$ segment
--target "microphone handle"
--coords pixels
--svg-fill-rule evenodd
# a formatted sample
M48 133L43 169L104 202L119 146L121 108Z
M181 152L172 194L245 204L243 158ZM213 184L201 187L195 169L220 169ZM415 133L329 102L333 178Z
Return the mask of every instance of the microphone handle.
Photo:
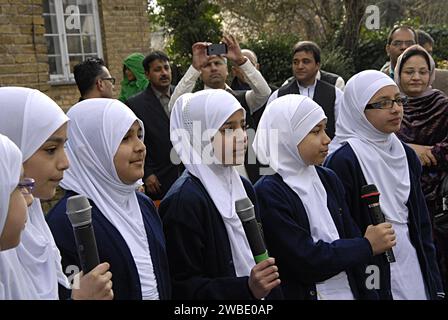
M381 210L379 205L374 205L376 206L369 206L369 211L371 212L373 224L375 225L380 224L385 222L385 219L384 215ZM388 262L391 263L396 262L395 257L393 252L392 249L390 249L386 251L385 250L384 254Z
M243 227L245 231L254 259L257 264L262 261L268 259L269 257L258 223L256 219L252 219L243 223Z
M81 267L84 273L84 275L88 273L98 265L99 265L99 257L97 248L96 243L96 239L94 234L92 225L88 223L88 225L80 227L76 227L74 231L75 239L78 253L80 261Z

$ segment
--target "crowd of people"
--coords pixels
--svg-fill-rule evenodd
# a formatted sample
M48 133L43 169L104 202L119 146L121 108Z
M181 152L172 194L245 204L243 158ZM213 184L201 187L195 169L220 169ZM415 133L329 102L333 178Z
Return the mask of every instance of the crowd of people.
M124 59L119 99L114 99L115 80L102 59L92 57L75 66L73 72L81 99L65 114L56 103L39 90L17 87L0 87L0 299L245 300L444 300L448 282L448 210L446 206L448 166L448 81L443 81L446 71L437 69L431 54L435 41L425 32L402 26L392 29L385 49L390 59L381 70L364 70L345 81L338 75L322 70L321 49L312 41L299 41L291 50L292 74L279 89L268 84L260 71L260 62L251 49L242 49L233 35L223 36L227 54L207 55L208 42L194 43L191 65L176 87L172 85L170 59L164 52L134 53ZM100 264L84 274L71 222L66 214L68 198L81 194L89 199ZM254 258L252 243L237 212L236 201L249 198L270 257L260 260ZM364 185L376 185L385 222L377 224L361 194ZM64 190L64 195L45 216L40 201L54 198L57 186ZM384 253L393 251L396 261L390 262ZM233 81L227 85L230 64ZM203 87L195 90L199 79Z

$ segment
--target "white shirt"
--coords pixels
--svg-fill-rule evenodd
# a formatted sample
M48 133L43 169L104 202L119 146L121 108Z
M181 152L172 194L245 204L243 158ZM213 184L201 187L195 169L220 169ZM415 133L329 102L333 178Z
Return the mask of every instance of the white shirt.
M245 63L239 66L246 77L247 82L251 89L252 90L247 91L245 95L246 101L252 114L265 104L271 93L271 89L264 78L251 62L248 58ZM197 80L202 73L196 69L191 65L176 87L171 97L169 104L169 110L171 111L176 100L184 93L192 92ZM230 88L226 83L226 91L232 90ZM210 89L206 85L204 89Z
M312 99L314 99L315 88L317 83L317 77L313 85L311 85L307 87L302 86L297 82L299 88L300 94L308 97ZM335 122L337 121L339 112L341 105L343 96L343 92L335 86L335 95L336 95L334 108L335 112ZM279 89L278 89L269 97L268 104L272 102L274 100L278 98L278 93Z

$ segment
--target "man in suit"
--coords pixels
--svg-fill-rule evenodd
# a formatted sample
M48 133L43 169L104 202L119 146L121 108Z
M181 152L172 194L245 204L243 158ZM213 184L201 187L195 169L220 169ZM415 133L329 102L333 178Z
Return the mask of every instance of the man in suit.
M335 125L338 111L342 102L343 92L339 89L325 81L317 79L321 61L321 51L318 45L311 41L301 41L294 46L293 53L292 69L296 81L292 81L283 86L272 94L268 101L268 104L277 98L287 94L299 94L307 96L312 99L322 107L327 117L327 133L330 138L333 138L335 134Z
M181 173L182 167L176 164L176 161L172 161L171 156L172 145L170 140L169 121L169 113L168 104L175 87L171 86L172 75L168 57L165 53L158 51L154 51L144 58L143 65L146 76L151 84L142 92L129 98L126 103L137 116L144 123L145 131L144 143L147 149L144 171L144 181L146 192L153 200L161 200L171 186Z

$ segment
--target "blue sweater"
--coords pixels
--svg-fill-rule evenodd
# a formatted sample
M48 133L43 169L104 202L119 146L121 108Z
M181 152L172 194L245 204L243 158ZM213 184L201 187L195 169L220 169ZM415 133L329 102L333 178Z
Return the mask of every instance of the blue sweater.
M282 290L286 299L313 300L317 299L315 284L331 278L343 271L347 273L349 284L356 299L377 299L378 297L374 290L367 290L365 285L366 275L366 267L372 256L372 249L367 239L362 236L358 228L351 218L344 197L344 188L334 172L325 168L315 167L327 193L327 206L341 238L330 243L320 240L315 243L310 233L310 226L306 211L300 198L283 180L281 176L277 174L263 177L255 186L257 196L260 206L260 213L269 252L276 260L282 282Z
M94 229L100 261L109 263L112 276L114 299L121 300L138 300L142 298L140 281L136 265L129 248L119 232L100 211L93 201L89 200L92 207L92 224ZM142 193L136 193L142 214L148 240L150 252L159 294L161 300L170 299L171 293L168 264L166 254L165 243L161 221L156 209L150 199ZM68 197L75 195L73 191L66 191L65 195L47 215L47 221L56 243L61 253L64 272L68 266L75 265L81 269L76 247L72 226L66 214L66 204ZM60 297L64 298L69 293L60 287Z
M409 220L408 224L410 240L416 251L425 283L430 299L437 299L437 292L443 292L440 275L436 260L436 256L429 217L424 197L420 185L421 165L414 151L405 144L403 144L405 149L409 167L411 186L409 198L406 205L409 211ZM335 171L338 176L341 180L346 190L346 199L352 216L363 233L372 222L367 206L362 202L360 193L361 187L367 184L358 160L351 146L347 143L329 156L324 165ZM380 288L379 293L381 299L392 299L390 275L390 266L383 254L375 257L375 263L380 269Z
M160 204L159 211L162 217L167 244L167 250L170 266L171 279L173 287L173 299L202 300L243 300L254 299L248 286L248 277L237 277L233 263L230 244L222 217L199 179L193 176L186 170L182 176L176 181ZM250 182L242 178L247 195L255 206L256 214L258 218L258 208L254 190ZM282 298L281 291L274 289L269 295L273 298Z

